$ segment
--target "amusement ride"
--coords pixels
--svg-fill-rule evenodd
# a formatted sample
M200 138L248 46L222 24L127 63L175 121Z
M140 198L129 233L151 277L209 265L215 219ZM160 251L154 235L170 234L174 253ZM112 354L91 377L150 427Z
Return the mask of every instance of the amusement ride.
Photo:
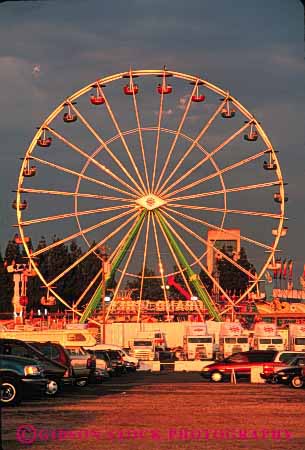
M163 320L170 320L168 285L175 286L175 276L183 280L185 297L195 301L209 318L220 321L259 288L266 271L274 266L280 240L287 232L284 213L287 196L277 153L261 124L231 93L198 76L172 71L165 67L160 70L132 70L99 78L63 100L39 126L23 158L13 207L16 211L20 238L27 255L29 265L37 274L50 297L74 312L82 323L92 319L104 300L109 280L116 280L112 298L104 312L108 321L128 280L137 280L139 288L135 320L140 321L143 313L144 287L150 282L158 282L161 287L166 308ZM101 261L100 268L72 303L64 297L58 287L72 271L82 267L93 256ZM62 245L70 245L74 240L84 251L55 275L48 277L42 273L36 261ZM215 261L221 257L249 280L247 289L239 295L233 295L225 290L215 270ZM223 246L226 241L234 245L238 240L255 262L256 271L250 271L239 264L238 257L228 255ZM35 239L52 234L61 237L34 252L29 246L28 235ZM223 300L223 305L218 304L199 277L201 271L209 279ZM213 239L208 239L208 232L213 232Z

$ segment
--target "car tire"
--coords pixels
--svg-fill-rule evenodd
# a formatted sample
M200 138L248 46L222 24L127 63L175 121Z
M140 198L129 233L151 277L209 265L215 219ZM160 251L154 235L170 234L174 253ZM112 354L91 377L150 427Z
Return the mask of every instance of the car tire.
M57 395L60 389L59 381L54 379L48 379L48 381L45 392L47 396L52 397L53 397Z
M290 386L295 389L298 389L303 387L304 385L304 381L301 377L297 376L294 376L290 381Z
M76 384L77 387L84 387L88 384L88 380L84 379L80 380L77 380L75 384Z
M213 371L215 372L212 372L210 376L210 380L213 382L219 382L223 381L223 377L222 373L218 371Z
M12 378L4 378L0 380L1 398L1 406L13 406L18 405L21 401L22 397L21 390L21 386L20 382L16 379Z

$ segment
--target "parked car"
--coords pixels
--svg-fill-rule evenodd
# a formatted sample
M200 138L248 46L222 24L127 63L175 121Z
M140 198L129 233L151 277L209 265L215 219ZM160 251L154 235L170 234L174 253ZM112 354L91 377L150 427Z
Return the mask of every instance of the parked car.
M46 378L39 364L41 362L36 360L19 356L7 355L2 354L0 360L0 396L1 406L17 405L21 402L24 395L27 394L45 394L47 387L48 380Z
M77 377L76 385L80 387L84 387L88 382L89 380L92 381L96 370L96 358L92 355L87 352L83 347L74 347L65 347L72 361L72 364Z
M57 343L49 342L30 342L30 346L31 345L36 348L47 357L56 362L63 364L67 369L64 376L62 380L63 385L73 385L82 386L87 383L91 370L89 366L92 364L87 362L88 357L84 360L82 357L80 362L76 354L71 355L68 350L64 348L61 344Z
M127 371L135 371L138 367L139 369L139 361L138 359L134 357L129 355L126 350L116 345L108 344L99 344L89 348L88 347L85 349L95 351L95 352L99 350L114 350L118 352L122 358Z
M113 366L109 355L107 351L105 350L92 350L93 347L89 348L91 349L87 348L87 352L96 358L96 361L103 360L105 364L106 368L106 373L111 377L115 375L115 370Z
M266 379L267 382L274 383L288 384L294 388L302 388L305 384L305 358L299 357L294 359L285 367L276 372L271 374L265 373L261 374L262 378Z
M67 367L60 363L52 360L47 357L36 348L27 343L17 339L0 339L0 355L7 355L18 356L32 359L37 360L44 373L45 376L48 380L46 392L47 395L53 396L57 394L59 390L59 387L65 374L67 370Z
M124 361L132 363L137 367L139 367L139 359L129 355L129 349L127 349L123 348L118 345L110 344L98 344L93 347L89 347L91 351L92 350L117 350L120 354L122 357Z
M107 352L110 358L113 369L114 367L115 375L118 376L119 376L126 373L127 371L126 365L124 363L122 356L118 350L107 350Z
M251 367L258 366L262 366L262 371L268 368L270 372L275 371L280 368L287 365L287 360L293 359L293 354L289 356L292 352L286 352L282 351L280 352L273 350L251 350L249 351L236 353L220 361L215 362L204 367L201 372L202 377L214 382L220 382L226 379L230 379L233 369L237 377L245 376L249 377L251 373Z

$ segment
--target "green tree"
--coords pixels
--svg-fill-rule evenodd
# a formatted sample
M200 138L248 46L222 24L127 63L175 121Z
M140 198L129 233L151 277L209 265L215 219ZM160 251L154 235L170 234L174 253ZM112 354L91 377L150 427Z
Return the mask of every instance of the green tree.
M13 312L12 300L14 288L13 275L7 272L7 265L4 261L0 251L0 293L1 291L0 298L0 312Z

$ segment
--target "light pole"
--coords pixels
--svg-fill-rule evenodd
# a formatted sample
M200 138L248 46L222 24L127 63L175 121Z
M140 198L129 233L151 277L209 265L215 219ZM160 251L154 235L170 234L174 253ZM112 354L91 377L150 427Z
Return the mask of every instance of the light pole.
M108 256L105 250L103 249L101 256L103 266L102 269L102 288L101 292L102 300L102 320L103 324L102 339L102 343L105 344L106 332L106 315L105 306L106 286L107 276L110 272L110 264L108 260Z

